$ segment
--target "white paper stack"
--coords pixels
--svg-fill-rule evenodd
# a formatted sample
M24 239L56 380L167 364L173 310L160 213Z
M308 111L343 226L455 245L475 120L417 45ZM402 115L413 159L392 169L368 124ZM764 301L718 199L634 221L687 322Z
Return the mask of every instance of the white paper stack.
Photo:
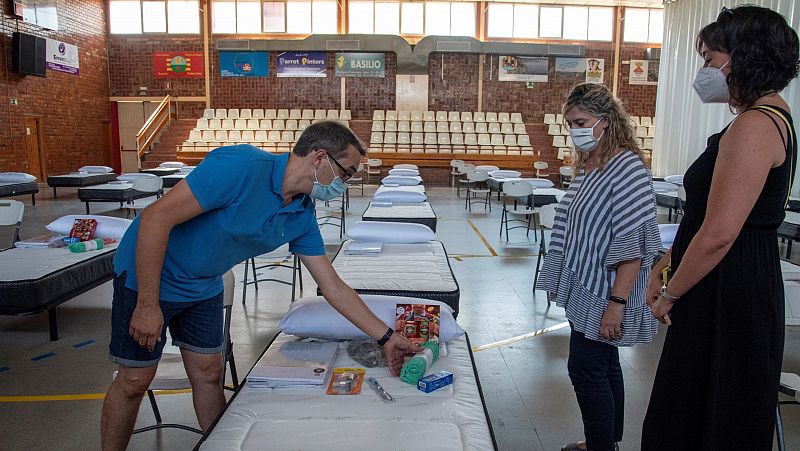
M329 374L338 351L338 343L294 342L286 342L269 348L256 364L247 377L247 384L252 387L261 388L294 387L302 386L323 387L327 384Z
M20 248L37 248L60 247L57 245L61 243L61 247L64 247L63 242L63 237L59 236L54 236L50 234L44 234L46 235L41 235L27 239L15 242L13 247Z
M345 250L345 255L372 256L379 256L381 253L383 247L383 243L377 242L367 242L351 241Z

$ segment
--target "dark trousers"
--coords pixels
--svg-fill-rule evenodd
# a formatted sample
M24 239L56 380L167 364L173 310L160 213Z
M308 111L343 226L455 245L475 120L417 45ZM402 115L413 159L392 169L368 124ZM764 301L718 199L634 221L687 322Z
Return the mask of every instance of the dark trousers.
M614 451L614 443L622 440L624 420L624 385L618 350L615 346L588 339L583 334L572 329L570 341L570 351L568 361L568 370L582 415L585 437L588 449L592 451Z

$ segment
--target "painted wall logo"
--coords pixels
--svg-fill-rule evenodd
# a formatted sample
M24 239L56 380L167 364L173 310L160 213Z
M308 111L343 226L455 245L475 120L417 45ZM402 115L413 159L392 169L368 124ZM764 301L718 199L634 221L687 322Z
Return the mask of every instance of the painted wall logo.
M203 52L154 52L154 76L158 78L204 78Z
M63 43L59 43L58 50L59 54L64 55L66 54L66 47L64 43L62 42Z

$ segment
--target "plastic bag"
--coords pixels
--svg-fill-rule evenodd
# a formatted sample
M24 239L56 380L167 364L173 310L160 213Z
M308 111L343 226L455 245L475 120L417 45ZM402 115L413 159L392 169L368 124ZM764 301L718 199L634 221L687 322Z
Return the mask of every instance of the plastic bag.
M360 364L368 368L379 367L384 367L388 366L385 354L382 346L378 345L374 340L357 340L351 342L347 348L348 355L354 360Z

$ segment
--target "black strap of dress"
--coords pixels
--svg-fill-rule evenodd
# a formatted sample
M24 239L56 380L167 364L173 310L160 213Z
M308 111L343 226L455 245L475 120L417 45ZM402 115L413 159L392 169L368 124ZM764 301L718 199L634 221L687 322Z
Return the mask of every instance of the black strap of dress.
M757 105L748 109L758 111L766 115L773 123L776 127L783 143L789 160L790 170L787 185L787 193L784 205L784 209L788 204L789 198L795 172L795 168L794 153L790 146L794 146L795 140L792 124L788 119L783 111L775 107L768 105ZM779 117L783 121L787 131L787 135L788 139L785 139L780 127L774 118L769 112Z

